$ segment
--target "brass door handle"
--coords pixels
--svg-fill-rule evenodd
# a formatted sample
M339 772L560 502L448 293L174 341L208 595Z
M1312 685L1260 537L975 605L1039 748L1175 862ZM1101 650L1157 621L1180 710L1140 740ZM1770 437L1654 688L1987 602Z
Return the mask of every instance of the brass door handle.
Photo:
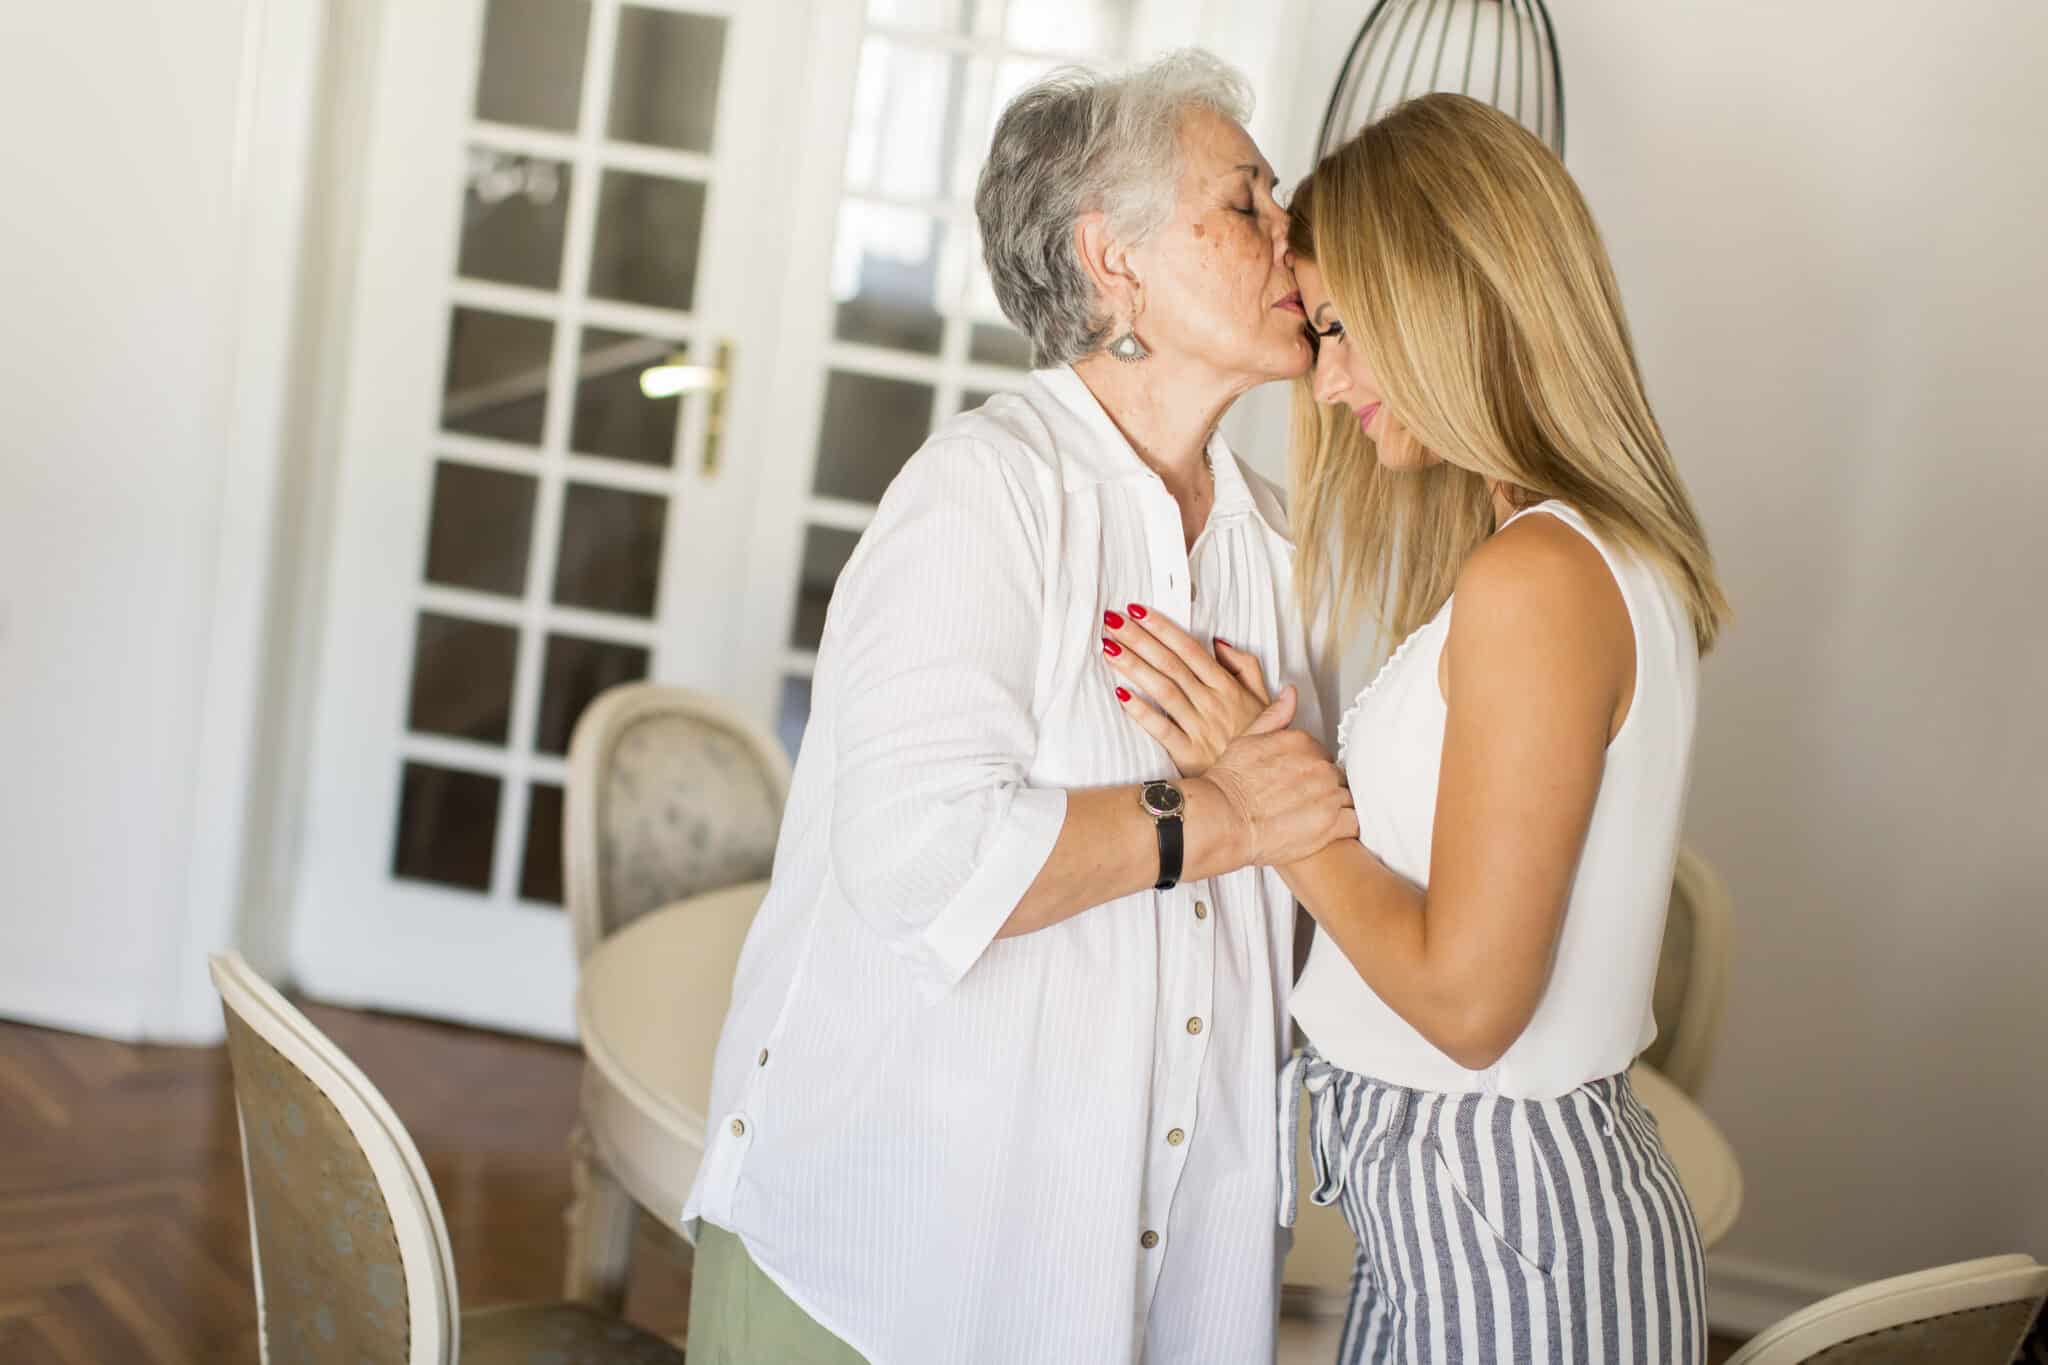
M726 408L726 397L732 381L733 344L722 338L717 347L715 364L718 380L711 391L706 417L703 462L703 476L708 479L716 477L720 471Z

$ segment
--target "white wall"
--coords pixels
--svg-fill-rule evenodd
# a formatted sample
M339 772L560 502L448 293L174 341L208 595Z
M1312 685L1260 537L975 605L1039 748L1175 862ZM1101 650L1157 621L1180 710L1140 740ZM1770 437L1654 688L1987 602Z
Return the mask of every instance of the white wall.
M1743 1159L1748 1195L1741 1221L1715 1258L1716 1318L1751 1328L1791 1304L1855 1281L1976 1255L2020 1249L2048 1259L2048 988L2048 643L2037 596L2048 579L2048 429L2039 408L2048 376L2048 97L2039 76L2048 11L2032 0L1931 8L1897 0L1729 1L1713 5L1552 0L1566 81L1570 164L1593 204L1617 266L1652 397L1705 519L1738 617L1706 666L1689 838L1722 870L1736 899L1738 944L1724 1038L1703 1098ZM1306 0L1292 146L1266 148L1284 176L1303 169L1342 48L1369 5ZM1276 457L1283 428L1261 422Z
M0 181L8 190L0 246L0 664L0 1014L124 1036L207 1037L219 1029L202 954L234 938L243 864L243 816L265 603L282 373L299 231L299 172L320 6L312 0L131 0L117 5L8 5L0 20Z

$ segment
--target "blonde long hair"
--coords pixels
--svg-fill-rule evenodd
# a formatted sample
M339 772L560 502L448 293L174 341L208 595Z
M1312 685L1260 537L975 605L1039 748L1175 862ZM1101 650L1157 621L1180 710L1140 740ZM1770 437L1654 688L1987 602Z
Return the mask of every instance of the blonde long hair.
M1429 94L1400 105L1325 158L1297 191L1290 205L1292 249L1319 266L1352 344L1363 348L1390 414L1442 463L1417 471L1386 471L1350 411L1316 403L1310 378L1296 382L1291 466L1299 589L1306 620L1325 612L1347 632L1368 609L1387 639L1399 640L1428 620L1448 597L1465 558L1495 529L1491 485L1503 483L1530 502L1556 498L1575 506L1604 537L1627 545L1666 573L1686 607L1702 654L1730 614L1698 519L1645 396L1613 274L1589 210L1566 170L1543 143L1503 113L1462 95Z

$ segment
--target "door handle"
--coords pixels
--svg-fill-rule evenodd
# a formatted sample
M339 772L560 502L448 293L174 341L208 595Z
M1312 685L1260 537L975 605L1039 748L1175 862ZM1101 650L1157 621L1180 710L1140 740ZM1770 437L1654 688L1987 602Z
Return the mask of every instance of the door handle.
M711 391L707 409L702 469L705 479L716 478L721 468L727 397L732 381L733 346L730 340L721 339L717 346L715 363L718 379Z

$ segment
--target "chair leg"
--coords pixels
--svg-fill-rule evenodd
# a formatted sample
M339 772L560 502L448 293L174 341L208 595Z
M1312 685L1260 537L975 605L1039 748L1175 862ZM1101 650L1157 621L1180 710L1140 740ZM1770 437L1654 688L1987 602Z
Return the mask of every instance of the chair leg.
M565 1214L568 1237L565 1297L615 1315L624 1314L637 1206L604 1165L581 1122L570 1135L571 1165L574 1196Z

